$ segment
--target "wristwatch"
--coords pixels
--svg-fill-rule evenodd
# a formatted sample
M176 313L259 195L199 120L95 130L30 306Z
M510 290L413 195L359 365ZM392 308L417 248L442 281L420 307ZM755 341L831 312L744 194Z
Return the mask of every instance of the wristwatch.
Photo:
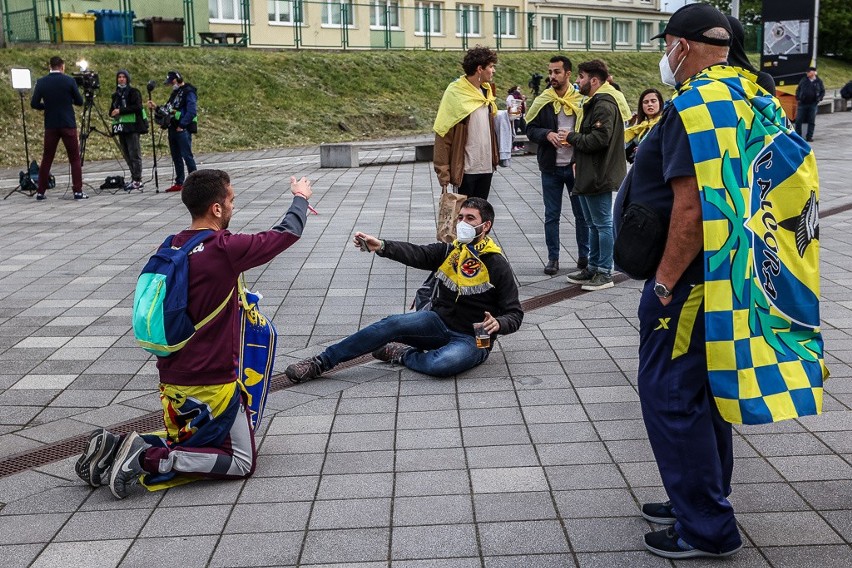
M657 297L661 299L665 299L672 296L672 291L665 285L659 282L655 281L654 290Z

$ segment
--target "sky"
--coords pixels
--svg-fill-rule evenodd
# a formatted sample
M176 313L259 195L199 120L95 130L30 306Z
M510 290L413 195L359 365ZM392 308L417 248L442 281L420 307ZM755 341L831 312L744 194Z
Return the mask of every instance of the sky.
M686 4L686 0L661 0L660 6L664 11L673 12L684 5Z

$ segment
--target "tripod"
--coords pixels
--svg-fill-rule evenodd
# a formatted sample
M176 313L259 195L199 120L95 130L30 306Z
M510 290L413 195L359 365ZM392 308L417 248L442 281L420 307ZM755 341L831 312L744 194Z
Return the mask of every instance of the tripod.
M151 140L153 159L153 175L155 183L156 193L159 193L159 185L158 174L157 157L155 137L155 131L154 113L153 110L150 114L149 119L150 124L149 127L151 134ZM150 80L147 85L148 101L152 103L152 92L156 85L156 81Z
M95 103L95 91L87 89L84 96L84 104L81 116L80 139L80 150L81 166L85 164L85 155L87 147L88 138L92 132L96 132L112 140L121 154L121 148L111 133L109 124L100 108ZM104 129L103 131L92 125L92 112L94 109Z
M21 110L25 148L26 165L25 170L21 172L19 184L2 199L6 199L15 192L19 192L25 194L29 197L33 196L37 190L37 186L31 176L30 171L30 160L28 148L28 139L25 116L24 98L24 94L23 90L19 90L21 105Z

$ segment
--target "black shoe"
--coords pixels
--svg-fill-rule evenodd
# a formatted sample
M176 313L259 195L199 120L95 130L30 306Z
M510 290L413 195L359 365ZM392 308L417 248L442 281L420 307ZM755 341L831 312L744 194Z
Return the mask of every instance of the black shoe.
M119 447L109 473L109 487L112 494L118 499L126 497L132 487L138 483L141 476L145 474L141 463L145 450L151 447L135 430L126 436Z
M36 196L36 200L40 201L42 200L46 200L46 195L44 194L37 193Z
M101 428L91 433L86 448L76 463L75 468L78 477L93 487L99 487L105 481L101 478L110 468L121 441L120 436Z
M595 275L595 273L593 273L586 268L583 268L579 270L568 274L566 280L570 283L581 284L585 284L590 282Z
M82 192L74 192L73 197L76 200L88 199L89 197L88 195Z
M413 348L407 345L400 343L391 342L380 348L372 352L373 357L379 360L396 364L402 364L402 361L406 353L413 349Z
M719 558L732 555L742 548L742 544L729 551L717 553L701 550L693 547L681 539L672 526L658 531L647 533L644 537L644 543L646 548L654 554L665 558L680 559L699 557L715 557Z
M499 166L502 167L509 167L510 163L508 159L502 159L500 160L499 161Z
M587 268L588 264L588 258L586 257L579 257L576 265L578 269L582 270L583 269Z
M813 140L813 138L811 137L807 138L806 139L807 142L812 142Z
M544 273L547 275L555 275L559 270L559 260L549 260L547 264L544 269Z
M673 525L676 521L676 516L670 500L665 502L649 503L643 504L641 511L643 517L650 522L663 525Z
M316 378L321 375L324 370L321 362L317 356L311 358L302 360L296 363L289 365L285 370L285 374L291 382L298 383Z

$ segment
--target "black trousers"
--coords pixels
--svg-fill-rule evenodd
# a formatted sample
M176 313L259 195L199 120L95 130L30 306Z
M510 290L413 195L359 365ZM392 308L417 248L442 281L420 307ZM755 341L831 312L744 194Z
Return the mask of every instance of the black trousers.
M487 200L490 192L491 181L494 173L488 173L486 174L464 174L461 185L457 188L457 192L470 197L479 197Z

